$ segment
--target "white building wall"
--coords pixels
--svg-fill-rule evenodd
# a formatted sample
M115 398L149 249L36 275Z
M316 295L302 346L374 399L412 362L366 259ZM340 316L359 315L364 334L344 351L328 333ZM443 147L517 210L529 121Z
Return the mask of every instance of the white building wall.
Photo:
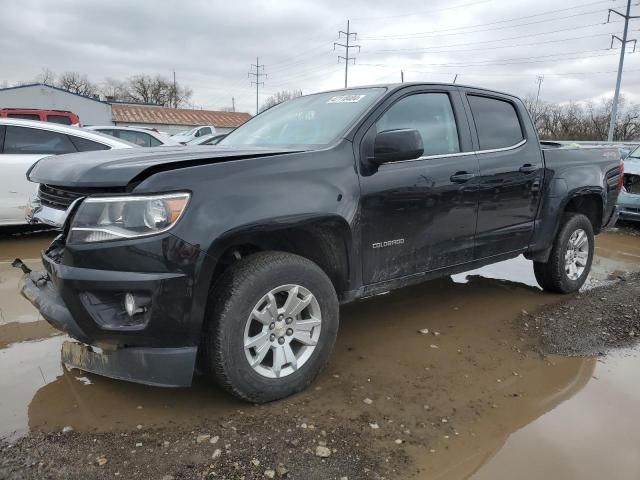
M66 110L73 112L79 116L82 125L112 125L111 105L43 85L35 85L25 87L0 90L0 108L24 108Z

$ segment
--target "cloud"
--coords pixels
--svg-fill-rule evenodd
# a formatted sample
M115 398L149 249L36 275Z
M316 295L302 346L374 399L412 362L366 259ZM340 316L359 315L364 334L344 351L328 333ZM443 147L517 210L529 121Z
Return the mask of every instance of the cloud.
M623 2L606 0L565 3L548 0L433 0L407 0L400 2L353 0L349 2L334 0L304 2L289 0L244 0L239 2L198 0L139 2L120 0L85 1L73 0L22 0L18 2L3 2L0 18L0 57L3 67L0 81L14 82L32 79L45 67L57 72L71 70L86 73L96 83L108 77L123 78L139 73L171 75L174 70L180 82L194 89L194 103L207 109L229 106L234 96L238 110L251 111L255 108L255 90L246 74L258 55L267 75L262 97L283 89L302 89L304 93L343 87L345 66L338 64L333 42L350 17L352 30L358 32L356 43L362 46L354 66L350 65L350 86L399 81L401 69L407 81L451 81L458 73L458 83L494 88L523 96L536 94L538 75L544 75L540 98L556 102L597 98L613 94L619 49L609 50L611 32L621 35L623 25L618 16L606 25L607 8L623 8ZM622 91L629 100L640 100L632 88L640 79L640 53L627 55ZM632 24L630 38L638 31Z

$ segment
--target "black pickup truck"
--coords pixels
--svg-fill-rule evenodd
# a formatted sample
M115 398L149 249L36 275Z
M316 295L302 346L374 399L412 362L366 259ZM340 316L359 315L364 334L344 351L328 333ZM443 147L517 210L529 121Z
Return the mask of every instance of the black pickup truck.
M579 289L590 271L596 234L616 219L616 201L622 180L620 154L614 149L542 148L524 104L515 96L482 89L446 84L402 84L349 89L304 96L273 107L234 131L216 146L99 151L41 159L27 175L41 186L31 210L32 219L60 226L61 233L42 254L45 272L36 272L15 261L25 272L21 293L37 307L45 319L80 342L66 342L62 354L65 364L114 378L165 386L190 386L195 370L205 372L235 396L254 402L271 401L301 390L313 380L330 355L338 330L339 304L379 294L396 288L523 255L532 261L542 289L565 294Z

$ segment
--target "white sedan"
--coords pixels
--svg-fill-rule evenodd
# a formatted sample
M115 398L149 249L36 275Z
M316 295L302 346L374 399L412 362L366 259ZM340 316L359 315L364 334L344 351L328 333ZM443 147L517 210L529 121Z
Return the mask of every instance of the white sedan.
M178 142L182 144L186 144L196 138L202 137L208 135L212 135L216 134L216 130L214 126L199 126L176 134L171 137L173 140Z
M45 156L97 150L136 148L133 144L118 139L80 128L45 122L14 119L0 118L0 226L14 226L26 224L25 211L37 187L26 179L26 173L35 162Z
M91 126L85 127L86 129L99 132L134 144L143 147L168 146L178 146L182 144L174 140L170 137L159 132L149 129L141 127L118 126L111 125L107 126Z

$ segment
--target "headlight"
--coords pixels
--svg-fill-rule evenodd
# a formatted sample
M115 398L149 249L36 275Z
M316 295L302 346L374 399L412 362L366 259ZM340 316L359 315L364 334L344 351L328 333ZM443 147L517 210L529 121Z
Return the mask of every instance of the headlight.
M190 198L190 193L178 193L172 194L141 196L89 197L82 202L72 220L68 243L83 243L142 237L167 231L178 221L185 209Z

